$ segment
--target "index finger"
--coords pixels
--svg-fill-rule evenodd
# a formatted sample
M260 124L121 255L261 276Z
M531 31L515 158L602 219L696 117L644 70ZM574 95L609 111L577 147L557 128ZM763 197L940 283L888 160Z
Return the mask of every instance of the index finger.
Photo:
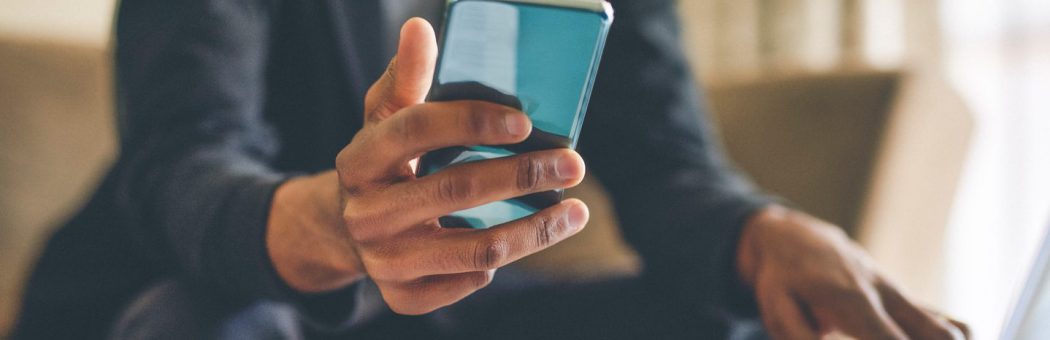
M412 106L401 111L376 125L367 132L356 137L351 149L342 159L354 163L357 176L382 181L392 174L397 174L410 161L429 151L456 146L512 144L522 142L531 133L532 125L525 113L504 106L478 101L455 101L423 104Z
M808 303L813 310L815 316L821 324L837 329L850 336L864 338L887 339L908 339L903 330L896 323L886 310L875 289L872 285L860 278L854 278L852 283L841 287L833 287L829 289L822 289L818 293L808 292ZM815 298L812 294L818 294Z
M880 282L877 287L887 310L890 314L909 336L916 339L965 339L969 337L968 332L964 325L917 306L910 301L898 290L887 282Z

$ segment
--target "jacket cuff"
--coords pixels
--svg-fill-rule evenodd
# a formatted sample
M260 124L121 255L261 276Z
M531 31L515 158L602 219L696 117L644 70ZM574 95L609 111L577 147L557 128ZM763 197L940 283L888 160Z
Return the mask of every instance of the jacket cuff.
M744 284L736 268L736 256L740 237L746 222L753 214L775 202L772 198L757 194L736 194L724 196L720 199L701 202L693 200L683 200L675 211L652 223L664 223L682 227L674 229L675 236L661 235L661 242L646 242L648 249L640 249L645 261L647 276L657 280L656 284L674 296L673 300L685 303L690 312L732 318L750 318L758 315L758 310L752 289Z
M736 227L727 230L727 235L724 239L730 242L720 245L715 253L721 258L722 266L716 269L722 276L730 279L724 281L725 286L720 290L725 292L718 304L725 307L727 312L736 317L752 318L760 316L753 289L749 287L742 279L737 268L737 255L741 236L748 220L759 211L775 203L775 199L763 196L756 195L743 198L735 206L728 215L731 219L730 224Z
M375 307L362 308L357 305L370 301L361 298L363 294L371 294L372 290L364 289L368 285L360 283L333 292L318 294L300 293L287 285L274 268L266 246L266 236L270 209L275 190L290 177L274 175L253 177L238 185L238 191L232 195L223 214L223 228L220 235L212 239L216 243L207 246L213 251L207 258L212 262L208 267L215 284L233 296L238 296L250 301L265 300L288 304L293 308L304 323L320 331L337 331L370 319L370 315L358 315L357 311L374 313Z

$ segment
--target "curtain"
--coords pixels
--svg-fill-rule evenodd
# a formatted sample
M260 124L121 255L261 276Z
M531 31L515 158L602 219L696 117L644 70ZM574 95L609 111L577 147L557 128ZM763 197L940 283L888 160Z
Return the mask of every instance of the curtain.
M941 23L945 45L945 69L951 83L973 110L976 130L948 232L945 300L952 311L973 324L978 339L994 338L1030 266L1038 244L1050 225L1050 2L1043 0L941 0Z

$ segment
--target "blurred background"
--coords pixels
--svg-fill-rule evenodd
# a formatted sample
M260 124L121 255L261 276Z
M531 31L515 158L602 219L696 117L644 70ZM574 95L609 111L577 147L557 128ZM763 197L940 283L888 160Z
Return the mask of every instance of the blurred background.
M844 228L870 250L883 269L920 300L969 322L978 339L994 339L1050 218L1050 2L1040 0L682 0L684 40L732 159L764 188ZM114 0L4 0L0 5L0 189L0 337L6 334L16 313L24 278L47 235L83 202L115 156L110 40ZM608 205L596 208L595 219L587 233L521 264L576 281L637 270L637 261L618 239ZM591 181L575 194L603 206L600 188ZM595 257L595 249L619 255ZM564 261L568 265L552 267L550 261Z

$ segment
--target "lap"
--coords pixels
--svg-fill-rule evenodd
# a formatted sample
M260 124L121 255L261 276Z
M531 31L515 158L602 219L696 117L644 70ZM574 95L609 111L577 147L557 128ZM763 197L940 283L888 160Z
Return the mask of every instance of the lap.
M151 287L137 297L118 320L110 335L113 339L303 339L299 323L293 310L289 306L268 302L248 303L229 301L192 285L177 280L165 280Z
M425 316L400 316L391 314L350 333L337 336L359 339L412 339L416 338L483 339L547 339L551 338L602 339L765 338L756 323L733 322L723 315L700 315L696 312L683 309L682 304L648 286L644 280L631 278L574 284L537 283L510 273L498 276L493 285L454 305ZM165 281L147 290L125 312L114 331L114 339L175 339L198 338L242 339L290 339L335 337L335 334L318 334L304 328L290 307L271 302L231 303L178 281Z

